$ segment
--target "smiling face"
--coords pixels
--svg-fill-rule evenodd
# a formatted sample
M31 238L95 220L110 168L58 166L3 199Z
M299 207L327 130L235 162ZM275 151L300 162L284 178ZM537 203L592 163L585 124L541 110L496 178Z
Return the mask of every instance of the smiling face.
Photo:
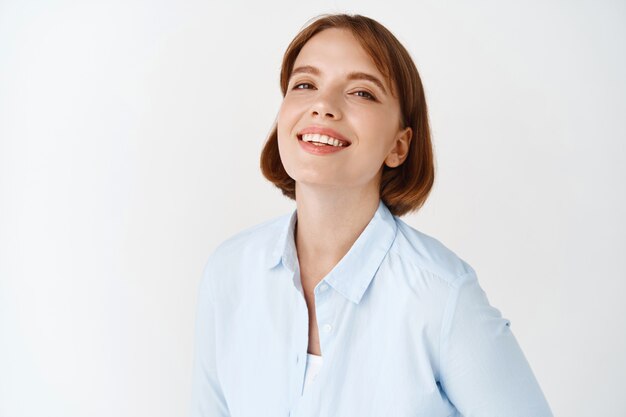
M349 30L332 28L324 30L311 38L298 54L279 113L277 122L278 144L281 159L287 173L299 184L345 188L379 187L383 164L393 167L400 165L406 157L412 134L410 127L402 129L400 106L397 98L392 95L390 86L358 41Z

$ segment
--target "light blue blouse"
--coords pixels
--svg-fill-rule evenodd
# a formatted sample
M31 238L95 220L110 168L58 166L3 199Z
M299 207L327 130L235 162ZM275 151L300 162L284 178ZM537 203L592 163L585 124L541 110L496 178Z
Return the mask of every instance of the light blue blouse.
M346 255L315 288L315 304L323 363L316 380L303 392L308 344L308 311L300 283L298 261L293 237L297 212L264 223L232 237L217 248L207 262L199 289L197 312L191 417L288 417L366 417L370 416L413 417L546 417L552 414L538 383L510 328L510 322L491 306L471 267L437 240L412 228L394 216L381 201L375 215Z

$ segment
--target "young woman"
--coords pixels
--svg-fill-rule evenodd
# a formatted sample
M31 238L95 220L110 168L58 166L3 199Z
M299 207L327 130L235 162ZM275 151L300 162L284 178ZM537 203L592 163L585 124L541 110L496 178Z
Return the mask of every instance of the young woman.
M284 54L280 81L284 98L275 127L260 157L263 174L297 204L293 213L254 227L226 241L211 255L204 271L198 302L192 405L192 417L324 416L531 417L552 416L546 400L509 326L509 321L490 305L471 267L435 239L408 226L397 217L422 206L433 184L434 170L426 103L420 78L408 53L393 35L379 23L363 16L327 15L317 19L297 35Z

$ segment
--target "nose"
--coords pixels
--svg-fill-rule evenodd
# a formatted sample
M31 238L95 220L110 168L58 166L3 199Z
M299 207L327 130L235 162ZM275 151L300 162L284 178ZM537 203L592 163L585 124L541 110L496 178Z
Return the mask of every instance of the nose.
M311 107L311 116L315 117L328 118L333 120L337 120L341 118L342 114L340 109L339 98L334 95L334 93L328 92L325 94L319 94L317 98Z

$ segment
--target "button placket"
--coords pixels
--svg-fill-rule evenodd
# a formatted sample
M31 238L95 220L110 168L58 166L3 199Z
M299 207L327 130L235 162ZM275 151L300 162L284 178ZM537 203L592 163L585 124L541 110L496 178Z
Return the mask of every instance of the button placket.
M326 351L327 353L327 348L329 341L333 338L334 322L334 313L331 301L334 292L329 291L330 287L327 283L322 282L317 289L315 297L316 311L320 344L320 347L322 351L322 357Z

